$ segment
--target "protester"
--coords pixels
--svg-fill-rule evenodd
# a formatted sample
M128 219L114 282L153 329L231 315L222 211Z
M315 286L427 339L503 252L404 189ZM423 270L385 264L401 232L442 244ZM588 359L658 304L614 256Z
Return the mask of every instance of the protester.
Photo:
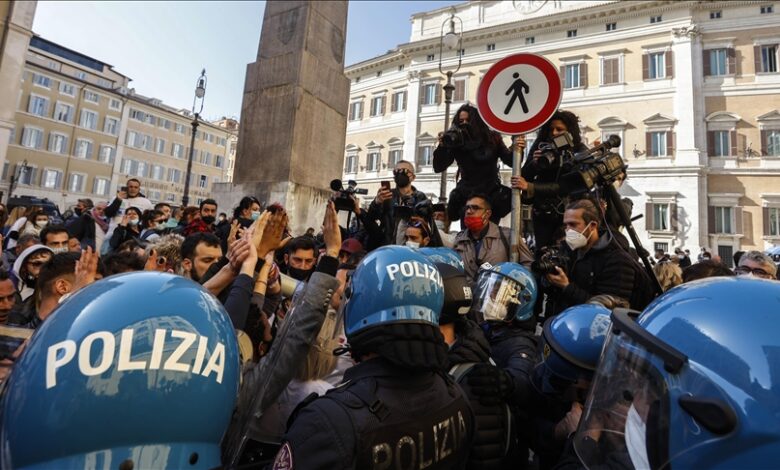
M206 199L200 203L197 217L192 217L190 222L185 226L181 233L185 237L198 232L204 232L213 233L215 230L214 222L215 224L218 207L216 202L212 199Z
M670 261L658 262L653 268L653 270L664 292L674 287L683 283L682 272L680 266Z
M10 277L8 272L4 270L0 270L0 325L6 324L9 315L16 303L17 294L16 289L11 278Z
M73 210L73 214L65 220L65 225L68 226L73 222L79 219L83 215L91 210L94 206L93 201L87 197L83 199L78 199L77 203Z
M341 247L339 251L338 258L340 265L346 264L355 253L359 253L364 251L363 245L356 239L352 238L348 238L343 242Z
M201 283L202 279L211 266L218 261L222 256L222 252L219 239L214 234L203 232L196 232L185 238L181 245L181 252L183 275L191 279L196 282Z
M108 205L104 202L99 202L91 209L83 214L77 219L73 221L67 226L69 234L79 240L82 248L90 247L98 253L103 253L103 245L106 241L109 230L109 224L105 217L105 210Z
M115 229L109 241L110 250L115 250L126 241L133 239L138 240L141 232L141 228L140 226L142 213L140 209L134 206L126 208L119 223Z
M137 208L140 215L143 211L153 209L152 203L140 192L141 182L136 178L132 178L127 180L125 189L120 188L112 202L105 208L104 212L105 216L111 221L111 230L121 222L127 208L132 207Z
M287 266L286 273L293 278L300 281L306 281L315 269L317 250L313 240L307 237L297 237L290 241L286 246L287 253L284 256L284 261Z
M17 289L20 295L20 299L23 303L32 295L36 287L41 268L52 256L52 250L44 245L37 244L29 247L21 253L14 263L13 272L17 280Z
M428 200L426 194L414 188L413 183L416 177L413 163L401 159L395 166L393 172L395 187L391 190L385 187L380 187L376 197L369 206L368 215L372 220L380 220L380 228L383 232L386 244L402 244L405 231L406 222L413 214L418 203Z
M51 249L54 254L63 253L69 251L68 246L69 236L66 227L61 225L50 225L41 230L40 235L40 242Z
M38 210L30 216L23 229L21 234L32 234L40 237L40 233L46 226L49 222L49 218L47 214L41 210Z
M414 248L428 247L431 242L431 230L425 220L420 217L413 217L410 218L405 232L404 245Z
M737 276L755 277L763 279L773 280L777 280L777 266L774 262L771 257L759 251L748 251L742 255L737 266L734 271Z
M163 231L165 222L163 212L156 210L149 210L144 212L141 218L141 232L139 235L139 239L146 242L153 242L159 239L160 235Z
M726 277L733 276L736 274L726 266L721 263L708 259L704 259L696 263L695 263L683 270L682 276L683 280L683 283L686 283L701 279L712 277Z

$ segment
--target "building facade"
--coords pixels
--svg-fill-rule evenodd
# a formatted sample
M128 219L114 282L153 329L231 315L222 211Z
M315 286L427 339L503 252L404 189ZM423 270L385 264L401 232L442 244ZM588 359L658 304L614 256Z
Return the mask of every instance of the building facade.
M391 168L400 159L413 161L418 169L415 186L430 196L438 196L440 175L432 172L432 156L438 133L446 129L442 88L446 79L438 70L455 70L459 59L463 64L454 76L453 114L463 103L474 103L480 79L493 63L513 53L528 52L545 56L560 69L564 91L561 107L579 115L580 129L586 144L615 133L623 139L619 151L629 166L629 177L620 192L634 201L634 215L645 215L633 223L646 249L663 249L709 247L728 259L739 249L765 249L780 242L780 80L778 53L780 19L772 2L616 1L517 1L513 2L469 2L412 16L411 40L378 57L347 67L346 74L352 80L343 178L356 180L373 195L382 180L392 179ZM454 13L463 23L462 49L439 52L442 27ZM447 192L454 186L454 167L450 167ZM507 181L512 169L501 167L502 177ZM526 136L529 148L536 136L532 133Z
M32 36L26 55L20 90L15 98L15 125L10 134L0 187L7 194L15 196L24 195L47 198L64 210L76 203L77 199L109 200L130 176L141 180L143 193L153 201L181 203L192 131L190 112L167 106L159 100L138 95L129 86L130 78L114 70L110 65L36 36ZM196 203L209 197L212 185L224 180L227 167L228 139L237 132L201 120L196 136L190 184L190 200Z

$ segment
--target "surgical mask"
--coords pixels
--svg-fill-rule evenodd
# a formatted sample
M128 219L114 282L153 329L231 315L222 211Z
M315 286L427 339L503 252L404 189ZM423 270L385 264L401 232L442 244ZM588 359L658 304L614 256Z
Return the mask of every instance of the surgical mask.
M177 220L173 218L169 218L166 223L165 226L167 228L176 228L178 225L178 220Z
M252 211L251 215L251 219L254 221L255 221L260 217L261 213L260 211Z
M138 225L139 221L139 219L129 219L128 222L129 225L134 226Z
M56 248L52 248L53 255L54 254L56 254L68 252L68 248L66 247L60 247Z
M420 243L416 242L408 241L404 244L408 247L413 249L417 249L420 247Z
M38 221L37 220L36 225L40 227L45 227L48 223L48 221Z
M466 216L463 220L465 225L470 231L475 232L479 232L483 230L485 226L485 222L481 216Z
M576 250L583 247L587 245L588 239L583 233L589 228L586 226L582 233L572 229L566 229L566 235L565 240L567 244L572 250Z
M625 436L626 447L630 458L635 468L639 469L646 468L650 468L646 445L646 425L634 406L632 404L626 416L625 429Z
M435 220L435 224L438 230L443 231L445 230L445 222L442 220Z

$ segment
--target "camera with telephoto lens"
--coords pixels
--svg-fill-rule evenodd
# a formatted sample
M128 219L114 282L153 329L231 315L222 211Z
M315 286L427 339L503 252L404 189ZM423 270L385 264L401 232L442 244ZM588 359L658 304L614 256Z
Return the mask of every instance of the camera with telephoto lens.
M617 135L610 135L608 139L600 145L593 148L574 155L574 161L576 165L575 172L578 173L585 187L589 190L598 185L606 185L611 184L617 179L626 173L628 167L618 153L611 152L610 149L620 146L621 140Z
M465 143L465 138L463 130L457 126L453 125L446 131L442 134L441 141L441 145L446 148L457 148L462 147Z
M553 137L551 142L540 142L537 148L542 152L541 156L536 160L536 165L541 169L546 169L551 167L555 161L565 154L570 153L573 147L573 140L571 136L568 132L564 132L563 134Z
M342 181L337 179L333 179L330 184L330 188L334 191L339 193L338 197L333 198L334 204L337 211L354 211L354 194L364 195L368 194L368 190L364 188L357 188L357 182L353 180L349 180L347 183L347 187L345 188Z
M548 247L541 255L538 259L533 262L531 267L533 271L541 275L552 274L557 273L556 267L560 267L564 271L566 271L569 259L562 251L554 247Z
M432 221L433 205L431 201L426 199L415 203L411 196L405 196L401 198L400 203L395 205L394 208L396 215L406 220L413 216L420 217L427 221Z

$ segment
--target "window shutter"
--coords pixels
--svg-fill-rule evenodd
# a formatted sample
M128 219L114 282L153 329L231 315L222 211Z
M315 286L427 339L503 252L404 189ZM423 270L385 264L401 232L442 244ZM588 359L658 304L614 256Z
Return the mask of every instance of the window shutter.
M31 170L30 185L34 185L38 186L40 185L38 168L34 168Z
M707 131L707 155L711 157L714 156L715 152L715 132L713 131Z
M763 228L763 235L765 236L769 236L771 232L770 223L770 217L769 210L771 210L767 207L763 207L765 208L762 208Z
M646 221L646 230L653 230L654 226L654 220L653 203L646 203L645 208L645 215L644 217Z
M645 155L649 157L650 156L654 156L656 155L652 155L652 133L650 132L646 132L646 143L645 141L646 146Z
M762 46L754 46L754 72L757 74L761 72L762 72L761 48L761 47Z
M465 80L456 80L454 83L455 87L453 99L455 101L463 101L465 98Z
M665 56L666 78L672 78L673 76L673 55L672 51L666 51Z
M564 85L565 87L565 65L564 67L563 65L559 67L559 72L560 78L562 82Z
M588 84L587 63L583 62L584 63L581 63L579 67L580 77L580 87L585 88L589 85Z
M441 104L441 91L442 87L437 83L435 86L435 96L434 101L437 105Z
M761 130L760 132L761 148L761 155L764 156L768 155L768 131L766 130Z
M727 69L726 74L733 75L737 73L736 64L736 54L734 48L726 48L727 62Z
M674 155L675 143L675 133L672 131L667 131L666 134L666 142L667 146L666 151L666 155L670 157Z
M709 76L711 75L710 64L710 51L708 50L704 50L702 55L703 59L703 75L705 76Z
M732 130L729 134L730 138L730 156L737 156L737 151L738 138L736 130Z
M649 78L649 55L646 53L642 55L642 68L643 80L648 80Z
M419 103L420 105L424 105L425 103L425 86L424 86L421 84L419 88Z
M709 205L708 210L708 233L712 234L716 233L715 207Z
M357 118L358 120L362 120L363 116L363 101L361 100L358 105L358 114Z
M677 232L678 228L678 221L677 204L672 203L669 205L670 219L670 230L673 232Z
M403 102L401 111L402 110L406 110L407 106L408 91L404 91L403 94Z
M349 111L348 120L353 121L351 120L355 120L355 106L351 103L349 107Z
M383 95L381 101L381 105L379 115L383 115L385 114L386 106L386 95Z
M734 233L738 234L742 234L743 232L743 209L740 207L736 207L734 212L735 214L735 229L736 229Z

